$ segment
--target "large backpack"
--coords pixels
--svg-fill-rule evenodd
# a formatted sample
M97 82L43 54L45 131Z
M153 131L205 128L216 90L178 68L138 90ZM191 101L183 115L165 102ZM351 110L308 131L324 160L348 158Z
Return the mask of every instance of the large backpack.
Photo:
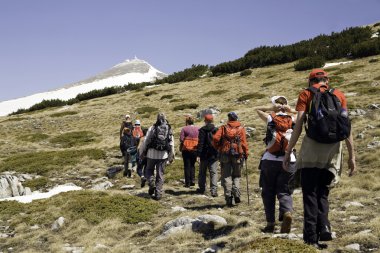
M122 144L123 150L126 151L131 148L136 147L136 139L131 135L124 135L122 138L121 142Z
M341 101L334 94L334 89L330 89L323 92L314 87L306 88L314 94L307 114L305 128L308 137L320 143L335 143L343 140L349 137L351 129L351 124L346 110L342 109Z
M243 155L243 151L241 143L241 139L240 137L242 133L243 128L242 126L236 127L232 127L228 125L224 125L226 126L222 126L222 136L221 140L223 146L227 145L227 154L230 155L241 158L240 157Z
M149 147L155 149L159 151L170 151L170 144L169 146L170 140L171 130L171 126L168 124L163 124L161 125L154 125L154 127L153 132L154 130L153 136L150 142Z
M292 129L294 124L291 116L284 114L279 114L271 113L272 121L267 124L267 128L266 137L263 139L266 145L266 150L270 153L276 156L281 156L285 155L285 150L288 145L288 141L287 134L290 132L289 129Z

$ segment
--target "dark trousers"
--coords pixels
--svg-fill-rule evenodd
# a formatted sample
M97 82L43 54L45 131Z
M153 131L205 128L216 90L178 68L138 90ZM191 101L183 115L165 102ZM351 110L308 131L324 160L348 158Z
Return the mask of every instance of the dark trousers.
M147 160L146 173L146 177L148 181L149 187L150 188L152 188L156 187L156 196L161 196L162 194L163 187L164 181L164 173L167 159L152 159L148 158ZM154 172L156 169L156 177L154 177Z
M290 172L286 172L282 167L282 162L280 161L262 160L260 168L260 185L262 188L262 194L261 194L265 210L266 220L268 222L275 223L275 209L276 195L279 202L279 219L281 222L284 212L293 212L293 201L291 196L292 192L289 188L288 182L294 177L295 169L295 163L292 163L289 168L290 168Z
M146 172L147 158L143 158L145 159L139 159L137 163L137 174L141 177L145 177L146 179Z
M182 151L182 155L184 164L184 168L185 184L187 186L194 185L195 183L195 168L196 156L197 158L196 152Z
M310 243L316 243L318 240L318 235L322 227L326 226L330 227L330 223L328 219L329 205L328 199L329 191L328 185L332 182L334 176L331 172L326 169L314 168L303 168L301 172L301 183L303 195L304 215L304 223L303 238L305 242Z

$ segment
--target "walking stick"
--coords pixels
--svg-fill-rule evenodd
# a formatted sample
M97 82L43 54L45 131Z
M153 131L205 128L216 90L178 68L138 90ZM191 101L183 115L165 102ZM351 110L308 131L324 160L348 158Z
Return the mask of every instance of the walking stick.
M245 172L246 176L247 186L247 191L248 205L250 205L250 201L249 194L250 196L249 192L249 188L248 175L247 160L248 159L245 159L245 163L246 167L245 165L246 169L246 174Z

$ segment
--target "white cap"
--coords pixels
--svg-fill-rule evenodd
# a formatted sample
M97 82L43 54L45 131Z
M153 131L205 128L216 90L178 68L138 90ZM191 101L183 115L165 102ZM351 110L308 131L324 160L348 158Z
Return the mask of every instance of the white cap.
M125 115L125 118L130 118L130 115L126 114L128 115Z
M288 102L286 98L287 97L281 96L273 96L271 99L272 104L274 105L277 103L275 101L279 98L284 98L286 100L286 104L288 104Z
M140 120L136 120L135 123L135 125L140 125L140 123L141 125Z

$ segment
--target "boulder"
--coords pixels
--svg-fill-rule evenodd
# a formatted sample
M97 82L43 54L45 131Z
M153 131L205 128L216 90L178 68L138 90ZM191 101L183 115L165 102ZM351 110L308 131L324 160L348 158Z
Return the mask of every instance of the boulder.
M51 227L51 230L56 231L57 231L63 226L65 222L65 218L61 216L62 217L60 217L55 221L54 222Z
M109 188L113 187L113 184L111 182L107 181L101 183L94 185L93 185L91 189L94 190L101 190L99 191L107 190Z
M135 188L135 185L124 185L120 187L122 188L120 189L125 190L131 190Z
M349 115L352 116L362 116L366 114L367 112L365 110L361 109L355 109L350 111L349 110Z
M350 244L345 246L346 249L352 249L350 250L360 251L360 245L357 243L353 243L355 244Z
M211 107L204 109L203 109L197 113L197 118L201 119L207 114L212 114L214 117L220 114L221 112L222 111L218 108L214 106L211 106Z
M372 149L380 147L380 141L376 140L372 141L367 145L367 148Z
M19 178L10 174L0 175L0 198L7 198L11 197L22 196L28 194L30 194L30 189L24 189L24 188L19 180Z

